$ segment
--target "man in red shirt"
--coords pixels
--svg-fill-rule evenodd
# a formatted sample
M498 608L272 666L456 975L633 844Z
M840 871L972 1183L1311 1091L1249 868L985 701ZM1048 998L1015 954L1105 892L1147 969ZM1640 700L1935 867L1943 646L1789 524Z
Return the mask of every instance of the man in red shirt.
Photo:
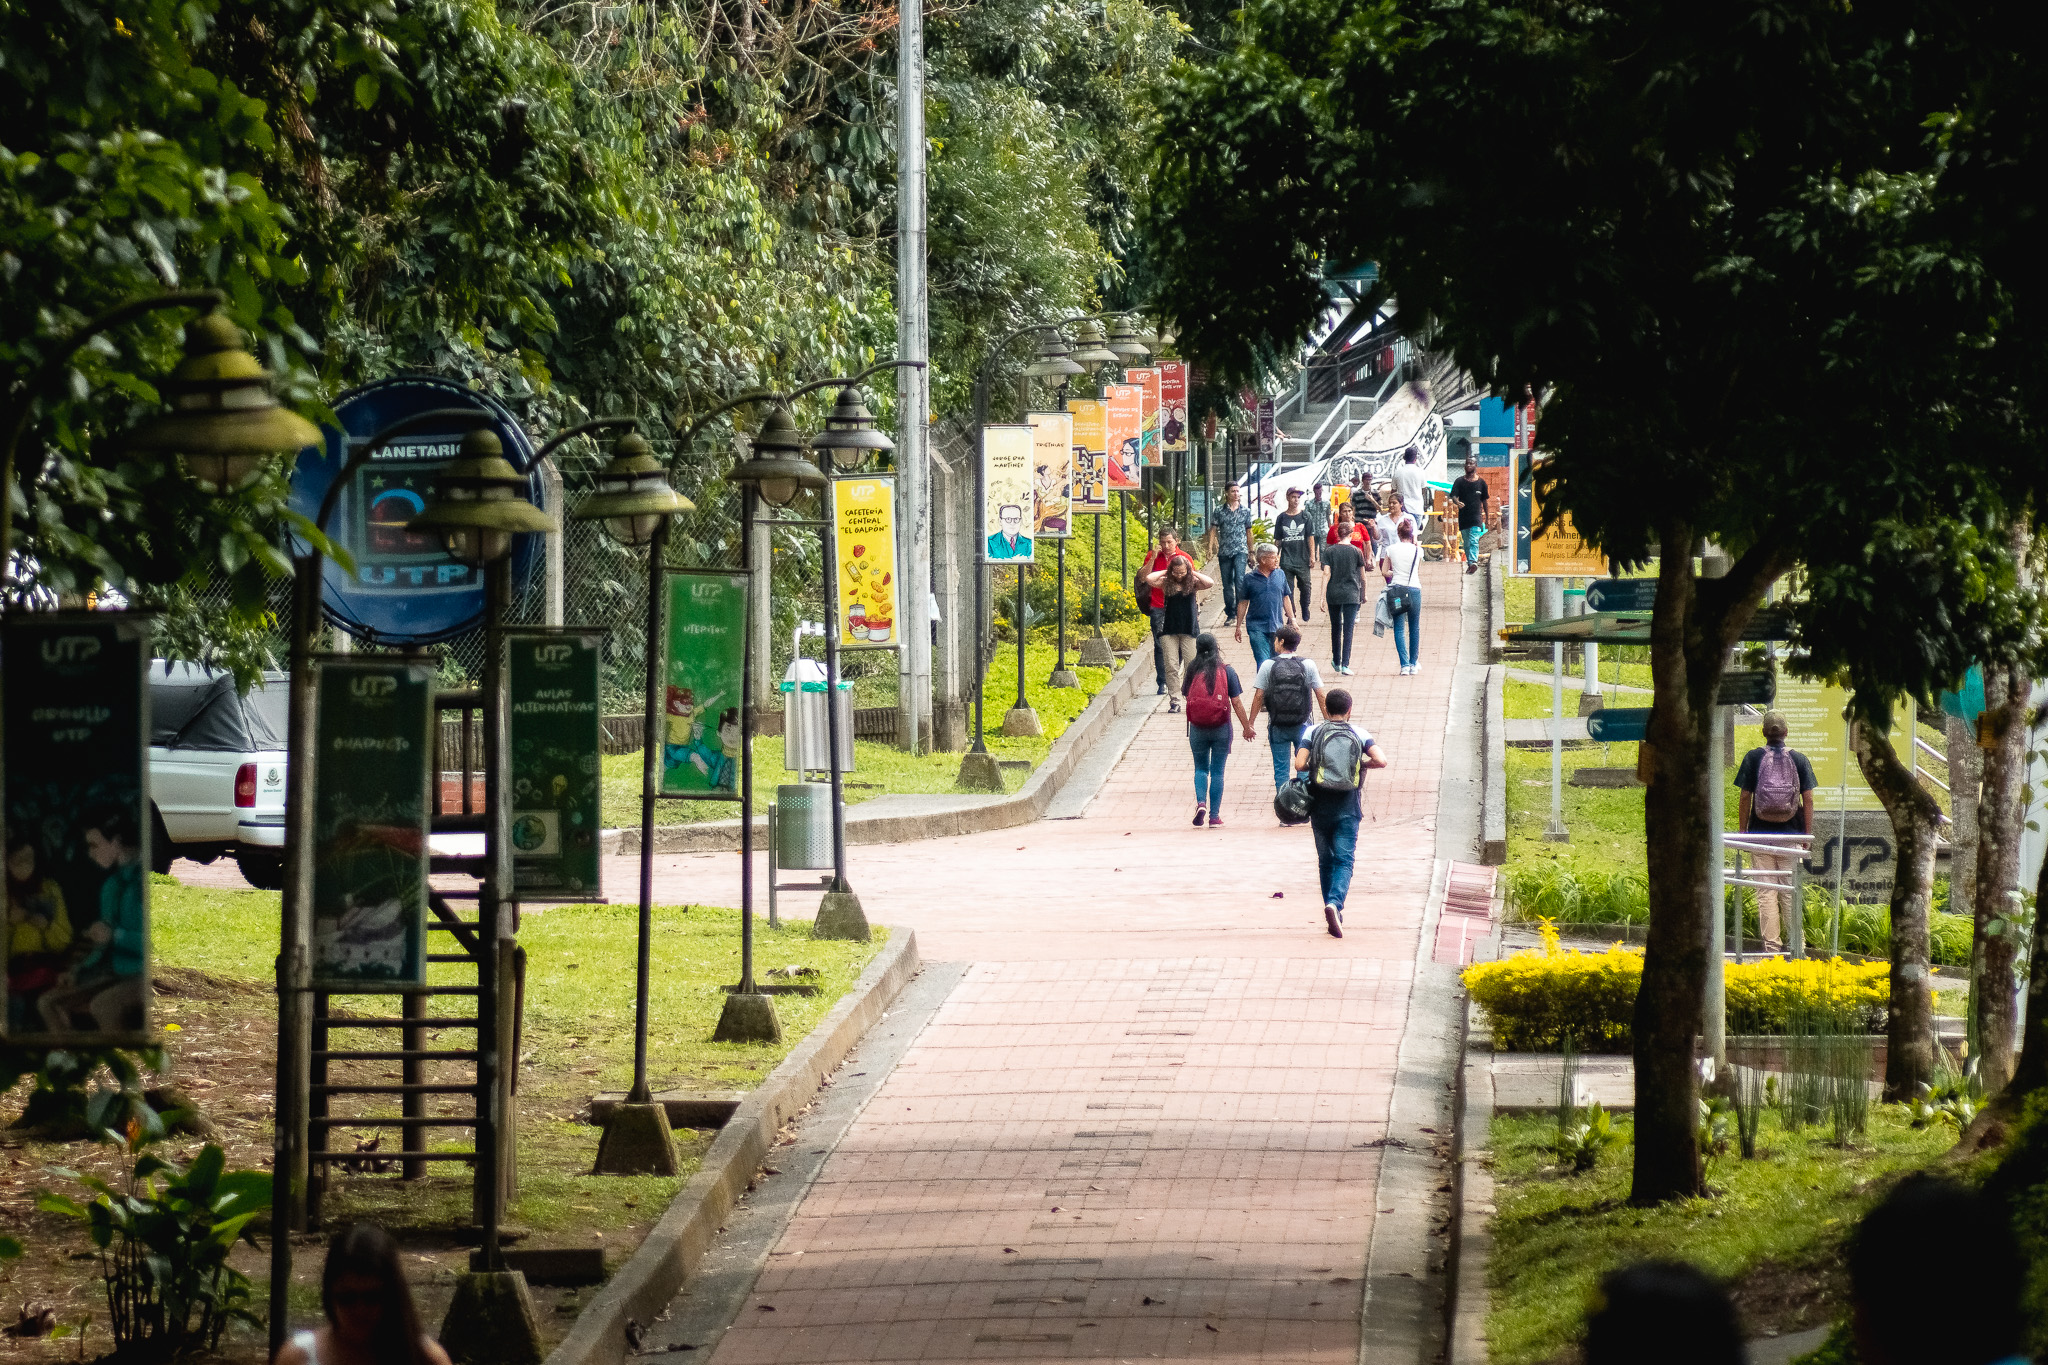
M1150 618L1157 689L1160 696L1167 692L1162 638L1165 624L1165 599L1161 587L1143 585L1143 576L1163 571L1175 557L1193 560L1181 547L1177 534L1169 530L1162 533L1157 548L1140 570L1138 592Z

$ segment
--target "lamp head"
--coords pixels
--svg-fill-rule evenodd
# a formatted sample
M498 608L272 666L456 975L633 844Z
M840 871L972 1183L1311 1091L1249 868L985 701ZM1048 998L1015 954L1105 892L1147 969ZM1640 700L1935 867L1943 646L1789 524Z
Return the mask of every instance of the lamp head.
M1030 377L1063 379L1083 372L1083 368L1070 357L1068 345L1055 328L1046 328L1041 334L1040 346L1036 358L1025 367L1024 373Z
M185 332L185 355L170 377L158 385L171 410L145 422L126 438L132 448L178 454L189 477L205 491L220 494L232 493L254 481L272 457L323 443L320 428L276 402L272 378L249 349L242 331L226 315L216 312L189 323Z
M787 506L804 489L821 489L825 478L812 462L804 457L807 445L787 408L778 403L752 442L748 458L735 468L731 477L735 482L754 486L763 500L774 506Z
M1119 316L1113 327L1106 347L1121 361L1136 363L1149 359L1152 349L1141 339L1127 315Z
M432 500L407 525L408 531L438 533L451 556L464 563L479 566L502 557L510 551L514 534L555 532L556 519L520 496L529 481L504 458L501 442L494 432L480 427L465 435L458 456L437 475Z
M584 499L571 519L582 521L599 521L613 538L623 545L638 547L649 543L666 517L694 509L694 504L674 490L648 442L638 432L628 432L615 443L613 459L597 474L597 491Z
M866 406L858 386L850 386L840 391L834 410L826 420L824 431L811 441L812 447L829 453L836 468L846 472L858 468L872 452L886 452L894 449L894 442L878 429L877 420Z
M1088 319L1079 324L1072 359L1083 366L1094 367L1118 363L1120 356L1107 348L1104 333L1098 320Z

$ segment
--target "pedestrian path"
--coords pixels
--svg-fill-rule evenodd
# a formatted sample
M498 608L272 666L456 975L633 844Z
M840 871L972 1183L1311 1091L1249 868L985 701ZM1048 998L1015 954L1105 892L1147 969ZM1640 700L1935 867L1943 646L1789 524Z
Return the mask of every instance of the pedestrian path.
M1417 1346L1413 1287L1424 1264L1433 1178L1393 1180L1389 1162L1430 1148L1440 1119L1409 1115L1396 1090L1435 1085L1405 1054L1434 943L1424 935L1437 868L1436 803L1462 587L1453 568L1424 568L1423 672L1398 677L1391 643L1360 630L1350 687L1393 766L1370 777L1346 938L1324 933L1310 831L1276 825L1267 743L1238 740L1229 762L1222 829L1192 827L1192 772L1182 716L1152 709L1080 817L946 840L849 849L851 879L873 921L914 927L926 959L966 962L965 973L826 1159L713 1357L713 1363L1066 1359L1356 1362L1372 1334ZM659 900L733 903L736 854L660 857ZM1318 609L1308 635L1313 657L1328 665L1328 637ZM1227 655L1251 682L1250 653L1223 634ZM1387 1250L1394 1227L1415 1245ZM630 879L627 859L606 874Z

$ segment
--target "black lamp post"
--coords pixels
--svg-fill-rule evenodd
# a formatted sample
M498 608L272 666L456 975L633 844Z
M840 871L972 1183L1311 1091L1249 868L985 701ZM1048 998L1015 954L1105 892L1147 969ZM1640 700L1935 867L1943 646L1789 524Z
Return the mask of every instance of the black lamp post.
M1116 661L1101 630L1101 520L1108 510L1106 493L1102 513L1091 515L1093 562L1093 623L1091 636L1082 642L1078 651L1080 666L1112 667ZM1073 360L1093 371L1119 362L1118 355L1107 348L1105 335L1099 321L1087 318L1078 325ZM1051 681L1057 686L1078 686L1078 679L1065 670L1064 653L1066 639L1064 547L1064 541L1060 547L1061 562L1060 647L1059 663ZM1074 681L1061 682L1062 674Z

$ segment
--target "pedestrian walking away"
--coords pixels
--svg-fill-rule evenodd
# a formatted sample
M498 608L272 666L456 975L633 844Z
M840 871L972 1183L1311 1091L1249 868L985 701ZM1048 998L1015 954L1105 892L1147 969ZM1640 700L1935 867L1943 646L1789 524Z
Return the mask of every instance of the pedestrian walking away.
M1418 543L1422 537L1423 521L1429 510L1429 495L1420 459L1419 447L1411 445L1404 452L1401 463L1394 468L1392 477L1396 491L1400 494L1404 510L1415 520Z
M1301 774L1311 798L1309 822L1314 837L1326 928L1330 936L1341 938L1344 912L1354 865L1358 829L1362 816L1361 794L1366 770L1388 766L1373 737L1351 721L1352 699L1348 691L1333 688L1324 699L1325 721L1301 737L1290 755L1291 771Z
M1772 834L1811 834L1816 778L1807 756L1787 746L1788 723L1780 713L1772 711L1763 716L1762 729L1766 745L1752 749L1744 756L1735 779L1739 793L1738 828L1747 833ZM1767 952L1783 950L1780 902L1786 891L1756 889L1760 934ZM1788 872L1798 852L1752 854L1757 871ZM1793 915L1803 911L1796 903L1785 907Z
M1312 495L1303 510L1309 519L1312 545L1320 545L1333 524L1335 515L1334 506L1327 494L1327 486L1319 483L1313 486Z
M1299 630L1292 625L1281 628L1276 637L1277 652L1260 666L1255 677L1253 695L1244 724L1245 739L1255 738L1254 723L1262 710L1268 715L1268 740L1272 755L1276 790L1288 778L1292 754L1306 725L1314 718L1315 708L1324 702L1324 684L1314 662L1296 655L1301 637Z
M1380 558L1379 566L1387 584L1393 633L1401 675L1419 674L1419 618L1422 604L1418 573L1423 551L1417 542L1414 522L1404 519L1398 523L1396 540Z
M1451 496L1458 509L1458 524L1468 574L1477 572L1480 543L1486 531L1487 504L1490 494L1487 484L1478 474L1478 461L1469 455L1464 462L1464 475L1452 483Z
M1181 547L1177 533L1169 530L1161 534L1158 547L1140 570L1140 580L1134 592L1147 607L1151 625L1157 694L1166 696L1169 690L1163 637L1165 632L1163 591L1156 584L1155 574L1166 569L1176 558L1189 558Z
M1292 599L1286 577L1279 569L1279 551L1271 543L1261 543L1257 548L1256 567L1239 582L1235 636L1240 643L1246 639L1248 629L1255 663L1263 664L1273 655L1275 633L1293 621Z
M1195 641L1194 656L1182 684L1189 741L1194 769L1196 804L1193 825L1221 828L1224 823L1221 814L1225 769L1237 725L1250 729L1251 721L1237 671L1222 661L1215 635L1203 632Z
M1340 523L1332 532L1333 536L1348 526L1355 533L1322 548L1322 562L1326 571L1324 598L1329 612L1333 668L1339 675L1350 675L1353 636L1363 596L1366 558L1360 543L1364 538L1362 532L1346 515L1340 515Z
M1299 619L1306 622L1310 613L1310 573L1314 560L1314 547L1321 538L1313 536L1313 527L1307 512L1303 510L1299 489L1289 489L1287 495L1287 509L1274 519L1274 536L1280 551L1280 565L1300 600Z
M1251 560L1250 534L1253 521L1252 511L1244 502L1241 489L1233 483L1224 490L1222 507L1216 512L1214 521L1217 532L1218 558L1215 574L1222 586L1224 611L1219 623L1228 624L1235 619L1239 585Z
M1197 593L1215 586L1213 580L1195 570L1191 559L1184 555L1175 555L1163 569L1147 575L1146 580L1163 602L1161 610L1162 628L1158 638L1163 646L1165 679L1170 711L1179 712L1182 689L1182 668L1194 658L1199 627L1197 617Z

